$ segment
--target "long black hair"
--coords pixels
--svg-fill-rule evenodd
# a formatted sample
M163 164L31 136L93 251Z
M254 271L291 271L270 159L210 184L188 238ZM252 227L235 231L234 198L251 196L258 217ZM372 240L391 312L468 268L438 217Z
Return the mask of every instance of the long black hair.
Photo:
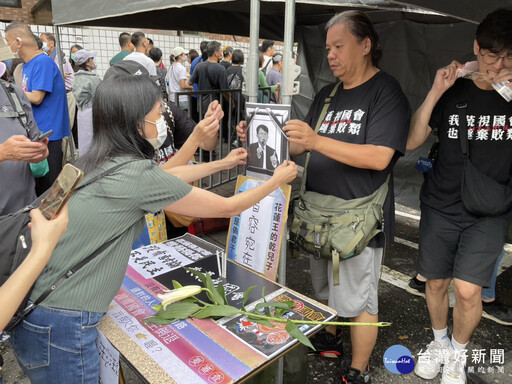
M153 159L155 154L153 146L145 139L143 130L145 117L161 98L160 89L148 77L142 76L119 75L103 80L98 86L93 101L92 111L93 115L93 139L90 149L84 156L79 158L77 164L86 174L98 168L109 159L128 156L144 159Z

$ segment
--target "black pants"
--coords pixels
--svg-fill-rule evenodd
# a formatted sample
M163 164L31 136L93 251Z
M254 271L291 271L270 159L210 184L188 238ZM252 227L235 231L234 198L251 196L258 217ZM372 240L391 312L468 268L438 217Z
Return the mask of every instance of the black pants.
M54 141L50 141L48 144L49 155L47 159L49 166L49 172L44 176L40 178L35 178L36 184L36 195L39 196L43 193L49 188L50 188L62 169L63 152L62 151L62 140L58 140Z

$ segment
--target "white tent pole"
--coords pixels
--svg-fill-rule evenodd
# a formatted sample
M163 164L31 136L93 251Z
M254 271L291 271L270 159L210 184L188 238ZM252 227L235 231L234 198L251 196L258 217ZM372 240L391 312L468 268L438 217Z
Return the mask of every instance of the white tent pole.
M251 0L250 5L250 50L247 65L247 69L245 77L248 99L249 102L257 102L258 82L258 75L259 65L258 58L259 36L260 10L260 0Z
M293 82L296 76L291 73L293 62L292 55L293 51L294 37L295 13L295 0L286 0L285 7L285 18L284 41L283 66L283 72L281 88L281 100L282 104L291 104L292 100L292 96Z

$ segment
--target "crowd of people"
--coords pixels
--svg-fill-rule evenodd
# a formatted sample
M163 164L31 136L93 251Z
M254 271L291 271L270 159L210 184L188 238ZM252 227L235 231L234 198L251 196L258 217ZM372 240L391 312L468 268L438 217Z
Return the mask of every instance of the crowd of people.
M257 127L258 142L246 149L236 148L225 157L196 165L188 165L197 150L214 151L220 138L228 135L224 117L231 112L230 95L223 91L242 88L244 52L216 41L201 41L200 53L179 46L173 49L167 70L161 52L143 32L119 35L120 52L113 57L103 80L95 73L97 53L74 44L68 56L57 51L55 37L48 32L36 37L25 23L11 22L0 42L0 61L4 81L0 95L4 112L16 111L13 94L25 113L0 116L0 174L3 179L0 196L0 216L19 210L49 188L63 167L66 139L76 126L79 156L75 164L85 172L84 183L105 171L110 173L78 190L55 221L44 220L36 210L32 214L33 251L22 265L1 288L2 303L14 290L19 292L6 303L0 326L4 326L29 288L33 301L69 268L104 246L98 256L52 293L12 333L12 343L18 362L32 383L63 382L97 383L100 362L96 347L96 327L123 282L131 247L142 230L145 215L161 211L196 217L231 217L251 207L281 185L291 182L298 172L294 162L281 159L266 143L269 130L263 125ZM439 151L432 170L427 176L421 192L420 252L417 276L411 280L421 289L422 279L433 332L433 341L427 346L427 356L416 363L415 374L429 380L442 373L441 384L466 383L464 351L482 316L482 287L494 287L510 214L483 217L470 213L461 201L461 181L464 163L457 132L468 129L471 159L483 172L503 184L509 184L512 172L512 143L507 132L512 121L512 107L493 89L493 82L512 82L512 10L501 9L488 15L477 28L473 50L476 58L477 74L470 79L457 76L463 65L455 61L438 70L426 99L414 114L398 82L379 68L379 37L366 13L350 10L333 16L326 25L327 58L333 74L339 81L318 91L304 120L291 119L284 126L292 157L308 152L306 190L350 200L370 195L390 178L383 214L384 228L359 255L339 263L339 284L333 284L333 264L329 260L310 257L311 275L316 298L334 308L340 316L355 322L378 322L378 284L386 239L394 239L394 197L392 171L399 157L423 144L435 129L439 139ZM251 154L274 175L256 188L227 199L189 184L203 177L243 164ZM353 327L350 332L351 356L343 356L341 383L371 384L369 362L379 334L377 327ZM275 51L274 41L266 40L261 44L259 78L262 102L279 103L283 54ZM341 336L335 326L329 326L312 340L319 350L341 351ZM453 335L448 336L448 286L453 282L457 301L453 313ZM47 173L35 179L31 165L47 161ZM506 318L503 324L512 325L509 308L500 307L493 315ZM241 120L236 128L240 141L246 141L247 123ZM38 140L39 133L53 130L49 138ZM462 113L457 106L463 100L468 106ZM7 81L15 84L14 93L7 90ZM489 155L499 156L499 161L488 162ZM22 61L15 67L16 55Z

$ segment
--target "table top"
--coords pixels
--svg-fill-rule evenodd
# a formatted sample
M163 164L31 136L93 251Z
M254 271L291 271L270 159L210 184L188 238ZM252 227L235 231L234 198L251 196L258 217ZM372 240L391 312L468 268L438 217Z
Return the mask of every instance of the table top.
M156 313L152 306L160 303L156 295L172 285L172 279L183 285L200 284L197 277L176 265L159 275L152 277L140 269L140 254L132 255L122 287L112 302L108 312L100 324L99 329L135 370L149 383L230 383L242 381L275 360L298 343L279 325L271 328L253 323L240 315L215 321L210 319L193 319L181 320L162 326L144 323L143 319ZM262 289L265 289L265 301L283 301L291 299L298 303L289 314L290 318L327 321L335 317L334 310L279 285L233 262L228 262L227 279L218 277L216 257L211 255L217 247L191 235L185 235L180 242L172 241L164 243L161 247L150 246L155 256L148 256L145 263L153 257L166 257L162 253L168 246L183 253L188 253L182 246L191 243L211 252L201 252L202 257L192 256L188 267L211 275L215 284L223 284L229 304L238 308L242 306L243 292L253 285L257 286L249 296L247 309L251 310L262 298ZM303 326L299 327L307 336L315 332L322 326Z

